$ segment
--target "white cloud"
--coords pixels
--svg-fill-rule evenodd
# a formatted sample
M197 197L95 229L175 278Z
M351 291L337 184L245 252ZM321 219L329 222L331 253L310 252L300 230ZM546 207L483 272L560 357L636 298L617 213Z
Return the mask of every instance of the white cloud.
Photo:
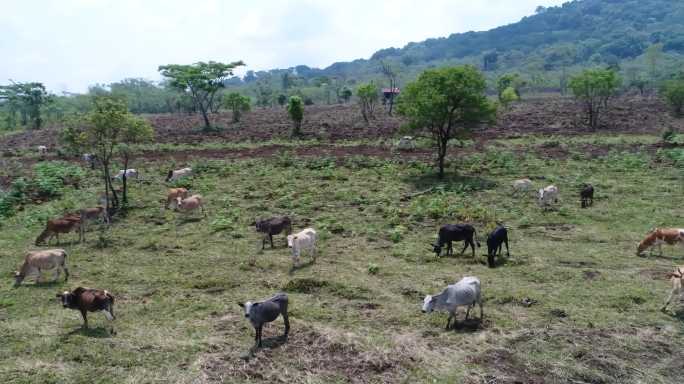
M374 0L322 1L306 0L191 0L0 0L0 84L11 78L17 81L42 81L55 91L84 91L88 85L113 82L128 77L158 79L157 66L170 63L190 63L202 60L234 61L242 59L254 70L289 67L301 64L323 68L335 62L368 57L377 50L392 46L401 47L410 42L472 30L484 30L517 21L523 16L531 14L541 1L547 6L561 4L564 0L396 0L391 2Z

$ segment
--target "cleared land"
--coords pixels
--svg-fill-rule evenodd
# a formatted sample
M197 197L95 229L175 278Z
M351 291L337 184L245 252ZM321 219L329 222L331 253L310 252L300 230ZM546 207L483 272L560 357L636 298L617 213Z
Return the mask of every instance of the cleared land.
M76 235L64 238L72 277L68 283L27 283L13 290L11 276L47 219L82 206L96 204L97 175L87 170L77 189L65 186L62 197L26 207L0 225L0 275L7 277L0 285L0 382L25 383L85 382L354 382L575 383L679 383L684 369L684 312L680 303L676 316L658 311L670 287L663 277L675 264L684 264L682 248L665 248L664 257L637 258L636 243L654 226L684 226L684 148L659 146L660 114L652 113L643 129L612 127L607 135L571 130L572 135L521 126L508 132L486 131L453 148L449 178L439 183L431 175L430 153L424 141L415 153L393 154L385 144L397 127L379 136L344 135L344 140L275 141L270 143L226 142L221 133L208 143L146 146L137 167L145 180L132 186L133 208L106 232L91 231L85 244L75 244ZM510 227L512 257L495 270L485 267L484 247L471 257L437 258L428 249L441 223L467 221L475 224L480 242L498 219ZM421 315L421 298L468 274L481 277L485 302L485 322L461 324L456 331L445 331L446 314ZM277 237L276 249L260 252L260 239L248 223L271 214L292 214L297 229L312 225L322 233L319 261L288 274L292 259L282 237ZM281 345L282 319L265 328L266 348L248 361L240 358L252 344L253 331L235 302L266 297L281 289L291 295L291 340ZM102 314L91 315L91 330L83 332L79 313L62 309L53 294L79 285L105 288L116 294L116 335L111 336ZM188 164L200 172L193 180L183 183L206 197L209 218L189 219L161 209L166 170ZM512 197L510 180L530 176L537 186L559 185L562 201L558 209L544 214L531 196ZM20 145L33 145L32 139L11 135L0 140L21 140L9 157L4 157L0 180L7 184L21 175L32 177L38 158ZM598 191L593 209L580 209L578 191L582 182L592 182ZM521 104L515 116L541 113L536 106ZM433 192L407 200L401 198L434 186ZM537 126L552 127L556 119Z

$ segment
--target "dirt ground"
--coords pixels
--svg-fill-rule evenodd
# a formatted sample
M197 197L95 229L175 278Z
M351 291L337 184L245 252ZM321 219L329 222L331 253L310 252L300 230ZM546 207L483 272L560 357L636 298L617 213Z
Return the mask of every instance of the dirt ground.
M156 130L155 143L195 144L217 142L260 141L281 138L289 138L291 127L286 111L281 108L259 109L245 115L241 123L231 123L231 113L219 113L211 116L212 123L221 128L219 132L207 133L201 131L201 117L197 115L145 115ZM543 99L525 100L500 113L496 124L474 133L475 141L485 141L495 138L514 137L531 133L572 135L591 133L582 123L580 105L570 98L545 98ZM362 118L355 104L340 105L320 105L307 107L303 127L304 138L315 138L326 141L354 140L388 138L398 135L404 120L396 116L389 116L381 110L377 111L376 116L368 125ZM601 128L602 132L639 133L657 133L665 127L674 126L681 128L682 124L671 117L665 104L657 98L623 97L613 101L611 107L602 120L604 124ZM45 145L53 149L58 145L58 126L54 125L39 131L31 131L0 137L0 152Z

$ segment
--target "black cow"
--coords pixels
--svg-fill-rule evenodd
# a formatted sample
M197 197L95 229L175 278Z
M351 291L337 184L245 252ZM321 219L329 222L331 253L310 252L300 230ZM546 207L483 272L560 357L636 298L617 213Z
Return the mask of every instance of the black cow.
M585 184L583 188L580 193L581 201L581 207L584 208L593 205L594 189L594 187L590 184Z
M507 230L504 226L498 225L488 236L487 240L488 254L488 265L491 269L495 267L495 257L498 253L501 257L503 248L502 243L506 245L507 256L510 257Z
M439 231L438 243L433 245L433 250L436 254L440 258L442 249L445 244L447 245L447 256L453 255L452 241L464 241L464 247L461 253L462 256L469 245L472 247L472 254L475 258L475 244L480 248L480 243L474 239L476 232L475 228L468 224L448 224L441 227Z
M267 236L270 243L272 249L273 247L273 235L277 235L284 231L286 236L292 234L292 226L291 219L285 215L281 217L273 217L268 219L262 220L258 220L254 222L257 232L265 234L262 240L262 251L264 248Z

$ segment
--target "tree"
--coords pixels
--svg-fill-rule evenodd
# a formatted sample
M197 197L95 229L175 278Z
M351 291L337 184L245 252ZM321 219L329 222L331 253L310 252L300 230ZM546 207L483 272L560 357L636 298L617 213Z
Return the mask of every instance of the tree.
M256 91L255 89L257 99L256 102L257 105L263 107L268 107L272 106L273 99L272 101L273 90L269 83L267 79L258 81Z
M224 99L224 106L232 111L233 121L235 123L239 122L241 117L242 113L247 112L251 109L251 101L249 97L243 96L238 93L234 92L227 95Z
M661 93L665 99L672 108L675 115L680 117L684 112L684 78L679 80L671 80L665 83L661 91Z
M508 109L511 103L512 103L519 100L519 98L513 87L507 87L501 94L499 98L499 100L504 109Z
M620 78L614 71L607 69L589 69L570 79L569 86L576 98L583 103L588 125L594 130L598 127L600 115L603 109L607 108L609 99L614 95L621 82Z
M379 98L379 90L377 86L372 82L360 85L357 89L357 95L361 109L362 116L367 123L369 122L369 119L373 118L374 110L376 104Z
M664 43L657 43L652 45L647 48L645 53L647 62L648 63L652 81L653 80L656 80L658 73L658 63L661 59L663 55L663 51Z
M486 71L495 70L498 62L498 53L495 51L491 52L487 52L483 57L483 67L484 71Z
M340 96L342 100L346 103L351 99L353 92L352 94L352 90L346 87L344 87L340 92Z
M381 62L381 70L384 76L388 79L389 83L390 92L389 101L389 108L388 113L391 117L394 104L395 90L397 87L397 74L390 64L386 62Z
M190 65L181 65L175 64L160 66L158 69L161 75L169 79L169 84L180 92L189 94L195 105L200 111L204 120L205 125L204 129L207 131L211 129L208 113L213 104L215 95L218 90L224 87L224 81L233 75L233 71L236 67L246 65L241 61L234 62L228 64L211 61L207 62L200 62Z
M430 133L436 144L440 180L444 176L444 163L449 141L466 133L474 126L492 120L496 112L495 106L489 102L486 96L486 82L484 77L474 66L461 66L427 70L420 75L417 80L407 85L398 102L398 112L409 119L408 127L413 130L424 131Z
M497 79L497 89L499 100L501 100L502 94L506 89L511 88L515 91L517 97L520 98L520 89L526 84L521 78L519 74L515 73L513 74L507 74L503 75Z
M110 169L113 157L120 154L127 169L131 155L130 144L149 140L153 135L153 131L149 123L133 115L128 111L126 101L120 98L109 96L95 96L93 100L93 110L88 114L76 117L68 122L67 127L61 132L61 141L72 148L76 147L94 154L97 158L101 170L105 193L105 204L109 215L115 212L123 205L125 207L127 203L127 182L125 174L123 180L123 201L120 205L117 193L112 184Z
M277 102L280 107L281 107L285 106L288 101L288 97L284 94L279 94L277 98Z
M47 104L53 101L53 97L49 95L42 83L35 82L27 83L20 83L12 82L12 84L5 86L0 86L0 100L6 100L11 117L7 120L14 125L14 115L18 110L21 115L23 125L27 125L30 120L32 129L40 129L42 125L43 121L41 114L41 108Z
M302 98L298 96L291 96L287 108L288 114L293 122L293 127L292 136L299 136L301 133L301 126L304 114L304 107Z

